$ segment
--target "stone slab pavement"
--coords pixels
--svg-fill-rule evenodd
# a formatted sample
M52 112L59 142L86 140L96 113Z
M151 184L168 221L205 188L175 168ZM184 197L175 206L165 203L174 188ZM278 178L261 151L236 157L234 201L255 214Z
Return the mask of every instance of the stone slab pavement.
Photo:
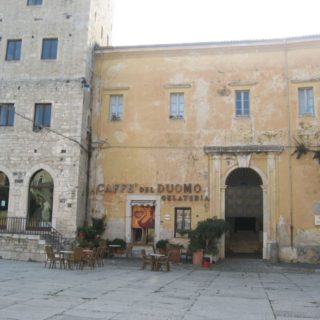
M229 319L264 320L274 319L285 320L320 319L320 266L276 264L272 265L261 260L244 259L227 259L207 269L187 264L173 265L171 272L155 272L140 269L140 261L136 259L105 259L105 266L91 270L87 267L83 270L65 270L44 268L43 263L0 260L0 320L90 320L101 319L124 320L158 320Z

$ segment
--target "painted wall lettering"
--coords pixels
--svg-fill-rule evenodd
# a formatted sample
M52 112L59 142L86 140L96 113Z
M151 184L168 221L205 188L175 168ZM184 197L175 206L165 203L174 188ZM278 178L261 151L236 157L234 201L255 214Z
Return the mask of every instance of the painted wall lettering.
M158 184L155 186L145 186L137 184L123 184L118 183L114 184L99 184L96 189L97 193L129 193L152 194L160 194L162 201L205 201L209 200L208 195L201 194L203 191L202 185L198 184L187 183L181 184Z

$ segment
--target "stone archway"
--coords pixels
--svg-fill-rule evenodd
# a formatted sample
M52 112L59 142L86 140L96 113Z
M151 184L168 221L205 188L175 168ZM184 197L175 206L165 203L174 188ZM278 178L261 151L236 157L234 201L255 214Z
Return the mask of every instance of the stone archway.
M30 181L29 188L28 213L28 227L49 227L52 221L53 194L54 189L54 185L53 180L50 174L46 170L41 169L35 173L32 177Z
M8 177L1 171L0 172L0 227L5 227L6 225L6 221L8 213L9 192L9 188L10 186Z
M229 226L229 230L225 238L225 252L226 256L233 254L245 254L262 258L264 221L263 216L263 192L262 188L263 182L259 174L254 170L250 168L237 168L228 175L226 180L225 201L225 217Z

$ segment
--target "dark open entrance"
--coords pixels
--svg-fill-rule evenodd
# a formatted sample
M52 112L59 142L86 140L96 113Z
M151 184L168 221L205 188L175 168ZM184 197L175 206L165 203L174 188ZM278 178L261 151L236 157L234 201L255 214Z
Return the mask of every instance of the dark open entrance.
M225 238L226 242L226 256L234 255L262 257L263 233L263 207L262 178L253 169L247 168L240 168L231 172L227 179L226 184L227 185L225 201L225 214L229 227L228 231Z
M0 229L6 229L8 210L9 190L9 182L8 178L4 173L0 171Z

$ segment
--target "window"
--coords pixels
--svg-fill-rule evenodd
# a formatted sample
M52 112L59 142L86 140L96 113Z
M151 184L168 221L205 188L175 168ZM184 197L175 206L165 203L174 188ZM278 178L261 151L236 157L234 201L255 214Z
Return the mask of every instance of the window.
M185 234L186 232L191 230L191 208L175 208L175 237L180 234L181 235Z
M42 5L42 0L28 0L27 3L27 5Z
M21 52L21 45L22 41L19 39L17 40L8 40L7 43L6 59L7 61L20 60Z
M240 116L238 117L245 116L249 116L250 114L250 101L249 90L238 90L240 91L236 91L236 116Z
M122 119L123 107L123 96L121 95L111 95L110 98L110 120L113 121L118 121Z
M0 126L13 126L14 122L14 105L12 104L0 104Z
M39 130L43 127L50 127L51 117L51 104L36 104L35 107L34 126L34 131L38 131Z
M170 96L170 118L173 119L183 119L184 117L184 94L182 93L171 93Z
M309 87L305 88L300 88L298 89L299 95L299 114L301 115L305 115L305 114L309 115L313 115L314 113L314 105L313 88Z
M45 60L49 59L53 59L52 60L57 58L58 39L54 38L56 39L44 39L43 38L41 59Z

